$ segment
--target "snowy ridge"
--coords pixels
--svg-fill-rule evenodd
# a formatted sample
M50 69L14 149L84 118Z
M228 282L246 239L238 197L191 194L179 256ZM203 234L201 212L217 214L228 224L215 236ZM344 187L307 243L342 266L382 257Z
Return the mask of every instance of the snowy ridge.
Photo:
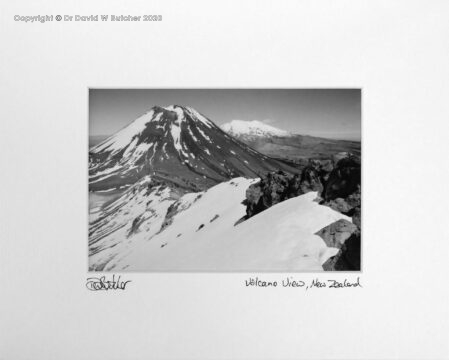
M129 217L140 219L130 223L134 225L134 232L129 236L131 225L121 226L116 223L114 228L101 229L115 222L110 219L96 229L101 236L101 244L103 251L97 251L90 259L90 269L144 271L321 271L324 262L337 253L338 249L327 247L323 240L314 234L324 227L340 219L352 220L348 217L315 202L317 193L312 192L282 202L243 222L236 224L245 214L245 207L242 203L246 190L256 180L239 177L217 185L202 193L186 194L176 201L174 195L160 188L151 191L147 194L143 193L144 183L139 186L131 206L120 206L123 200L118 199L105 210L109 217L118 211L128 212ZM170 223L162 230L164 210L168 210L171 204L172 211ZM156 204L146 206L148 198ZM129 196L134 191L129 189L124 196ZM118 239L128 239L117 246ZM160 193L156 201L156 192Z

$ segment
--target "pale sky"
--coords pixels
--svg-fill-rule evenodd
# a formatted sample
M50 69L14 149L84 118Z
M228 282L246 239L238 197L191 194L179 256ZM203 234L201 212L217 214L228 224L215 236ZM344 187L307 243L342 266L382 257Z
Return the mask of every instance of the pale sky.
M166 106L173 104L182 105L193 107L218 125L234 120L259 120L284 130L299 134L341 139L360 140L361 136L361 89L355 89L203 89L91 89L89 99L90 135L111 135L133 121L155 105Z

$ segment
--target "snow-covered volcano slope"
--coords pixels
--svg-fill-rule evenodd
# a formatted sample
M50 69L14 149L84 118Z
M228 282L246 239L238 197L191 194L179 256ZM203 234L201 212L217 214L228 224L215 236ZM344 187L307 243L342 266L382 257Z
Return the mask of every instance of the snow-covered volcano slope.
M142 179L124 192L121 196L110 204L106 204L102 209L94 208L90 209L89 218L89 270L101 270L112 259L129 251L140 238L149 239L159 231L164 221L169 207L179 199L183 193L177 189L173 189L148 176Z
M282 202L247 220L235 225L245 214L245 207L242 203L247 187L256 180L238 178L217 185L202 193L186 194L173 204L172 208L177 209L172 216L170 224L152 236L143 227L133 236L132 245L125 250L113 247L106 253L99 252L90 258L91 269L95 269L97 264L104 264L100 267L106 271L277 271L313 271L322 270L322 264L330 257L337 253L337 249L327 247L323 240L314 234L324 227L342 218L351 221L349 218L315 202L317 193L313 192Z
M297 169L284 162L278 161L261 154L223 131L216 125L193 108L175 105L164 108L156 106L126 127L93 148L89 152L89 189L93 191L106 190L132 184L147 175L156 175L180 187L194 191L204 190L216 184L238 176L255 177L259 173L281 169L291 173L298 173Z

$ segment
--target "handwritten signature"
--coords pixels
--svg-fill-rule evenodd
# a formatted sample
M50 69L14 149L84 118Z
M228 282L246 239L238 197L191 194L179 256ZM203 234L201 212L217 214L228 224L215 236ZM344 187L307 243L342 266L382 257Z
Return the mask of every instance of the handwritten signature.
M107 280L105 275L99 278L95 277L91 277L87 279L86 285L87 289L92 291L105 290L125 290L127 284L131 282L131 280L121 281L121 275L116 280L115 275L112 275L112 280Z

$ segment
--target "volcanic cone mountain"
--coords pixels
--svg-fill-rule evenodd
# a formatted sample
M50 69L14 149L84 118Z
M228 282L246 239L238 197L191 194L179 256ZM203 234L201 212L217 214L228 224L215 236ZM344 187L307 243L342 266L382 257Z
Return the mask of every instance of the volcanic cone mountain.
M248 177L256 177L261 173L280 169L292 173L300 172L289 163L273 159L258 152L223 131L210 120L191 107L172 105L164 108L156 106L130 124L89 151L89 186L91 191L114 189L133 184L143 177L148 175L181 188L196 191L204 190L216 184L239 176Z

